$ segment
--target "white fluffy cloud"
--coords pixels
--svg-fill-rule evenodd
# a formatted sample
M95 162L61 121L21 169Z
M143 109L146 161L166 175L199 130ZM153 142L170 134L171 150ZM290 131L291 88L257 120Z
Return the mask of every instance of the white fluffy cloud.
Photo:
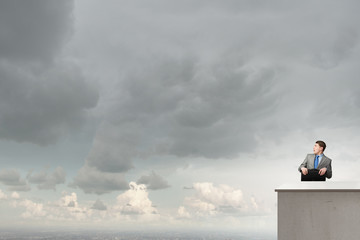
M236 208L240 208L245 205L242 191L239 189L235 189L227 185L223 184L216 187L212 183L206 182L201 183L194 183L193 186L196 192L198 197L202 200L213 204L217 206L228 206Z
M11 204L13 207L20 208L22 207L26 209L21 215L22 218L37 220L48 220L56 222L66 221L69 222L83 220L85 220L92 215L92 210L86 207L80 206L77 199L77 194L73 192L69 194L63 191L62 196L59 200L52 202L48 202L44 203L40 202L36 202L32 200L26 199L15 198Z
M151 201L148 197L148 193L145 185L141 184L139 185L134 182L130 182L129 185L130 189L123 193L117 196L117 204L113 208L118 211L122 214L127 215L133 215L154 214L158 214L157 209L153 206Z
M82 223L97 224L104 224L104 226L112 227L119 223L126 225L131 223L156 225L161 223L161 227L168 226L175 226L188 223L195 224L195 220L211 218L213 225L218 223L216 217L226 219L222 217L239 217L238 209L246 205L241 197L240 190L232 188L226 185L215 186L210 183L194 183L195 196L185 199L184 206L180 206L177 211L177 217L174 217L176 213L174 209L167 213L160 213L149 198L149 194L145 185L129 182L130 189L118 195L114 204L105 203L98 199L92 203L88 201L84 202L79 202L78 195L74 192L69 193L63 192L61 197L57 200L49 202L38 200L23 199L15 193L12 193L12 199L3 199L11 206L24 211L19 216L24 221L30 221L34 223L41 223L45 221L50 225L62 226ZM256 207L256 201L248 204L248 209L255 208L251 210L260 211L260 207ZM224 211L225 205L231 206L231 211L228 212Z
M134 181L129 184L130 189L117 196L116 203L107 207L103 202L98 199L91 205L79 203L77 195L75 192L69 193L63 192L61 197L57 201L49 202L36 201L28 199L22 199L17 193L13 192L11 202L8 198L7 195L0 190L0 199L2 199L9 203L12 207L19 208L25 208L21 215L22 218L31 220L46 220L55 223L70 223L80 221L90 222L107 221L118 221L129 220L150 222L154 219L160 217L157 209L153 206L151 201L148 196L148 192L145 185L137 185Z
M11 197L11 198L15 199L19 199L20 197L20 195L16 192L12 192Z
M193 188L195 191L195 195L191 197L186 197L184 200L184 206L180 206L178 209L178 213L179 217L183 218L198 217L206 216L229 215L241 215L262 214L266 212L265 208L260 207L255 198L251 197L249 200L245 199L243 194L241 190L233 188L227 185L223 184L216 186L212 183L208 182L199 182L193 184Z
M77 194L73 192L74 193L68 194L64 193L62 198L59 201L59 206L64 207L78 207L77 196Z
M26 208L25 212L23 212L21 216L24 218L30 218L35 219L44 217L47 215L47 211L44 209L44 205L41 203L37 203L27 199L20 201L18 205Z
M64 191L63 195L57 203L52 209L52 211L50 215L49 214L49 219L53 219L57 220L63 218L64 218L68 220L85 220L92 215L92 210L87 207L81 206L80 207L78 202L77 195L77 194L73 192L69 194L65 192Z
M180 206L178 209L177 213L180 218L190 218L191 216L191 215L186 209L184 206Z

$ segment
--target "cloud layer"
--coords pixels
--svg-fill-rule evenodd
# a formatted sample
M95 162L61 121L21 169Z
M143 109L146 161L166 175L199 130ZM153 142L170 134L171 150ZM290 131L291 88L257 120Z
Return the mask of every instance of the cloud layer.
M77 174L73 182L69 185L72 187L78 187L82 189L86 193L91 193L102 194L111 192L116 191L128 189L128 184L124 177L124 175L120 173L113 173L101 172L94 168L85 165L85 166L80 169Z
M0 138L22 142L30 142L42 145L54 143L60 137L81 127L86 119L88 109L95 107L98 99L97 90L86 82L80 68L75 64L67 60L60 55L63 45L69 38L72 31L72 19L73 1L35 1L24 3L16 1L3 1L0 6L1 23L0 60Z
M158 1L155 5L142 2L127 3L115 1L108 5L100 5L110 17L100 18L89 28L88 22L98 13L99 6L93 1L86 10L78 9L82 17L78 20L79 34L75 35L71 46L78 51L79 58L88 65L97 67L87 70L100 78L112 79L102 83L103 89L98 110L102 120L94 139L93 146L83 164L94 169L105 176L109 173L125 174L145 165L156 171L162 164L161 159L170 158L173 166L181 166L189 159L199 158L207 159L209 165L217 159L237 159L243 154L256 153L264 142L278 142L297 131L314 131L317 127L312 118L318 114L325 119L320 126L331 128L355 126L360 114L356 77L359 73L356 63L359 55L359 31L356 24L358 3L349 0L349 4L321 1L314 5L307 2L292 4L282 1L274 1L271 5L265 1L254 3L250 1L227 1L221 4L211 1L206 3L199 1L189 6L187 1L170 5L165 1ZM94 32L107 38L93 37Z
M20 174L17 170L13 169L2 169L0 172L0 182L8 187L8 190L13 191L30 191L30 189L31 189L29 185L26 181L25 179L21 178Z
M72 0L67 0L59 2L54 0L46 1L36 0L31 2L9 1L1 1L0 6L1 38L0 45L0 59L16 60L20 62L25 61L33 62L34 61L49 61L53 60L52 56L56 54L61 50L64 43L69 40L72 30L72 25L73 21L72 10L74 5Z
M82 223L121 223L136 227L141 223L181 223L198 227L202 224L243 226L244 222L256 229L275 208L273 186L285 179L295 179L296 170L305 153L318 138L327 142L329 155L334 161L334 178L344 180L359 178L354 170L359 167L359 153L360 87L358 82L360 54L358 1L251 1L166 1L127 1L109 0L105 3L94 0L80 1L35 0L30 2L0 1L0 141L2 149L0 177L0 203L8 216L20 211L24 222ZM30 172L26 178L20 174L25 169L42 169L34 164L43 160L50 166L46 169ZM262 183L256 176L250 184L244 184L258 173L270 180ZM275 177L270 174L280 168L289 175ZM45 190L68 189L72 190L54 198L59 193ZM13 212L6 207L8 203L16 208ZM258 226L248 219L260 219ZM271 210L266 209L264 202L271 203ZM192 187L181 192L182 186L192 186ZM73 192L82 189L86 195ZM242 188L232 187L235 182ZM9 221L3 217L1 224Z
M30 172L27 177L27 178L30 183L37 184L39 189L51 189L56 190L56 185L65 183L65 179L66 175L65 170L61 167L57 167L52 174L49 174L46 170L40 171L42 172L36 173Z
M142 176L137 180L137 184L142 184L146 185L147 189L155 190L162 189L170 187L170 186L165 179L164 179L153 171L152 170L151 174Z
M157 209L153 206L151 201L148 196L148 192L145 185L138 185L134 182L131 182L127 191L118 195L116 199L116 203L107 207L104 202L98 199L91 206L87 206L79 202L77 194L74 192L71 193L63 192L61 197L58 200L46 202L36 201L21 197L15 192L11 193L11 198L5 193L0 190L0 199L14 208L19 208L23 210L21 214L21 218L37 221L45 220L55 223L59 223L64 221L64 224L81 221L92 222L97 222L102 221L106 222L111 221L137 220L146 222L159 217Z

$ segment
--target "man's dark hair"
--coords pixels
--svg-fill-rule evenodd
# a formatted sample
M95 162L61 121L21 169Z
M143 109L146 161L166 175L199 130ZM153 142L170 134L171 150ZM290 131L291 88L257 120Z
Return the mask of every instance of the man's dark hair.
M323 147L323 153L325 151L326 145L324 141L319 140L315 142L321 147Z

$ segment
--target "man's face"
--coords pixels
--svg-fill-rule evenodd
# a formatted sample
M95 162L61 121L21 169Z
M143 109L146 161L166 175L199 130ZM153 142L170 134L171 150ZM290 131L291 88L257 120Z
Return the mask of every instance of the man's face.
M313 148L313 150L314 154L318 155L322 153L323 148L321 147L316 143L315 144Z

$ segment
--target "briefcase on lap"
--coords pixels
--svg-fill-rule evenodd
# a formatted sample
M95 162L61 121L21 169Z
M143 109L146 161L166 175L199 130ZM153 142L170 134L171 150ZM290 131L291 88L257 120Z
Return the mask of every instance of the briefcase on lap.
M321 176L318 169L308 169L308 173L309 174L305 175L301 173L301 181L326 181L326 179L325 175Z

